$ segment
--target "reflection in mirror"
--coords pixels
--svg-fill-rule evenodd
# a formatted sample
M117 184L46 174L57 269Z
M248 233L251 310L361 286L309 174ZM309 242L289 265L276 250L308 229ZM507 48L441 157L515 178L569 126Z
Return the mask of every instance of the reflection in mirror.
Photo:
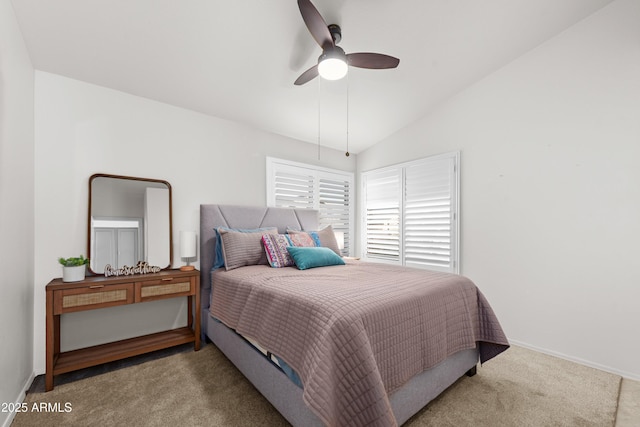
M159 180L102 174L94 174L89 181L88 253L90 260L90 269L98 275L103 273L107 264L114 269L135 265L142 260L151 266L170 267L172 254L171 223L171 187L168 182Z

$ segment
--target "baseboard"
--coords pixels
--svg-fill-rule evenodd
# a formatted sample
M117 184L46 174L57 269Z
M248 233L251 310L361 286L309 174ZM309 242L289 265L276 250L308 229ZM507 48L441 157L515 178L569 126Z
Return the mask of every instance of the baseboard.
M26 392L28 391L32 384L35 378L35 372L32 372L19 393L17 397L14 401L14 403L19 404L23 402L26 396ZM9 412L7 418L2 422L2 427L9 427L12 423L16 413L14 412Z
M624 378L636 381L640 381L640 375L624 371L579 358L566 355L562 353L550 350L515 340L509 339L510 343L525 348L538 352L573 362L585 366L618 375Z

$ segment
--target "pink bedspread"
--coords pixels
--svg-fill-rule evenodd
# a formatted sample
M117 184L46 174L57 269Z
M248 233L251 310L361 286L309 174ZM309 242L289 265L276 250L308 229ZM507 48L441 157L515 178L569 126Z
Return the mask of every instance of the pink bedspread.
M469 279L457 275L371 263L349 262L344 266L324 267L301 271L291 267L278 269L265 266L252 266L213 273L211 314L239 333L253 339L288 363L299 375L304 386L303 397L308 406L329 426L396 426L388 396L412 377L433 366L460 350L479 347L481 363L508 349L508 342L496 317L483 295Z

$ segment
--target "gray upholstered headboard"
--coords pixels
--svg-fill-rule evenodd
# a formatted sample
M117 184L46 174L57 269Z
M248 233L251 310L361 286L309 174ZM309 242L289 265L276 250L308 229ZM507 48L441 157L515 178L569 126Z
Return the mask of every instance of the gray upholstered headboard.
M318 210L250 206L218 205L200 205L200 259L202 306L208 308L211 283L211 270L214 260L214 252L216 236L214 228L221 226L233 228L251 229L272 226L277 227L280 233L285 233L288 228L300 230L318 230Z

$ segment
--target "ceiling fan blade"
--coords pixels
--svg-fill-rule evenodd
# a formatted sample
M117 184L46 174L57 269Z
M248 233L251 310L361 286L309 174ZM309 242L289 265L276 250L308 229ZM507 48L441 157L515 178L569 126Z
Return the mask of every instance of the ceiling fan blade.
M334 45L333 39L326 23L314 5L308 0L298 0L298 5L303 19L309 31L318 44L324 49Z
M294 83L294 85L302 85L317 77L319 74L317 65L315 65L310 68L301 74L298 78Z
M396 68L399 63L399 59L388 55L375 53L352 53L347 55L348 65L360 68L373 69L381 69Z

